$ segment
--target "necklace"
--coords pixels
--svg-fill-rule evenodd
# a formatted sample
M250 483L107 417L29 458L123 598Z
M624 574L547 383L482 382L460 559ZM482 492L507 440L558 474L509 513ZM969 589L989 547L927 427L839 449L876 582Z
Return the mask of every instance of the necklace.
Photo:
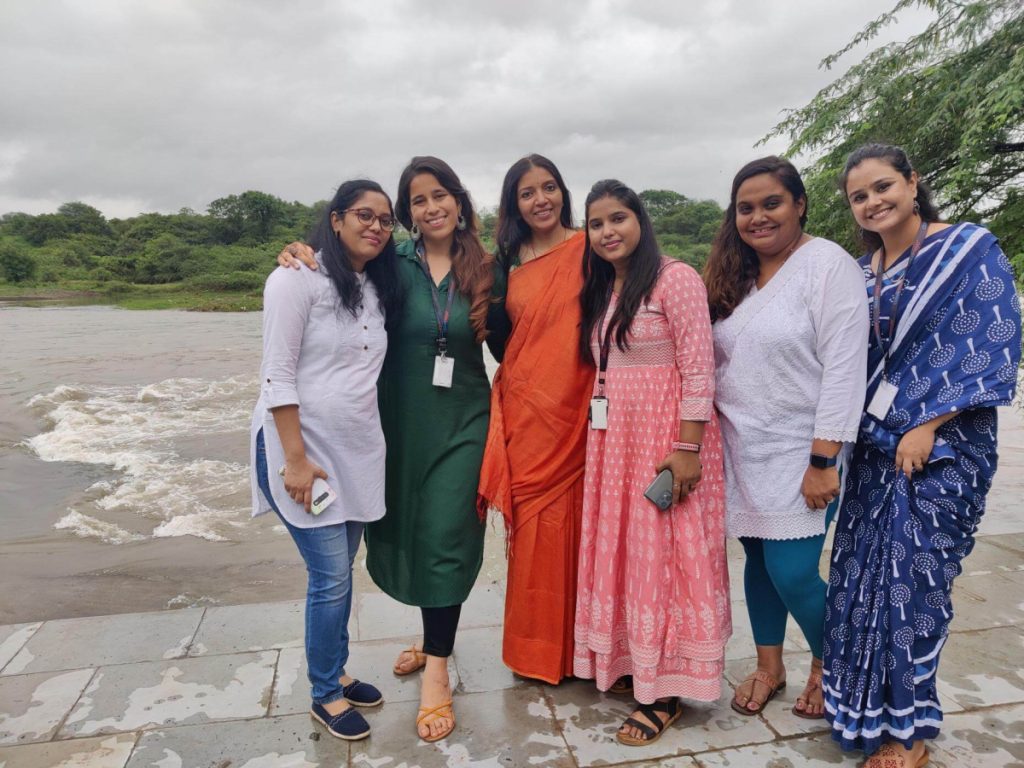
M528 244L532 255L526 261L531 261L537 258L538 256L532 236L529 244ZM566 227L563 227L563 236L557 245L564 243L569 237L572 230ZM545 253L553 249L550 247L544 251Z

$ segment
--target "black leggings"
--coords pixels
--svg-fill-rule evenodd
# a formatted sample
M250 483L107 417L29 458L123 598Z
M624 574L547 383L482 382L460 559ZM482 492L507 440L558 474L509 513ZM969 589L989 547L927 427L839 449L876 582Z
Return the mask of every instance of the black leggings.
M449 657L453 650L455 638L461 611L461 605L447 607L421 608L424 632L423 652L431 656L444 657Z

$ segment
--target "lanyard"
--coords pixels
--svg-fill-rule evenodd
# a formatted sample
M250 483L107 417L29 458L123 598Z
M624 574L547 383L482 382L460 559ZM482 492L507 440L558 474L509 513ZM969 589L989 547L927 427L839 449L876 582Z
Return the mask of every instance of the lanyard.
M872 325L876 340L884 350L883 378L886 374L897 325L897 318L900 297L908 274L914 260L921 248L927 233L928 223L923 220L911 249L907 265L897 283L891 311L888 320L888 344L884 343L881 334L881 296L883 277L884 249L879 261L879 270L875 277L872 307Z
M602 338L602 331L608 311L610 305L611 291L609 291L608 299L597 330L600 351L599 356L598 389L599 396L604 396L605 375L609 361L611 338L611 328L609 327Z
M439 355L446 356L447 350L447 336L448 324L456 288L454 278L450 278L446 305L443 314L441 312L438 288L434 281L424 255L417 259L430 286L433 308L438 329L438 335L436 341Z

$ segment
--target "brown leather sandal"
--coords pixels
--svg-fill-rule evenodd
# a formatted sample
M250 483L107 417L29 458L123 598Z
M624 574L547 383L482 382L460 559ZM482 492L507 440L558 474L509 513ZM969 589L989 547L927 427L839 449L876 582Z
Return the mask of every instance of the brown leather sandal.
M815 714L806 713L806 708L810 703L807 694L815 689L822 692L822 662L816 660L812 662L811 669L804 691L797 699L791 711L796 716L804 719L815 720L824 718L824 703L822 699L822 712ZM804 710L798 709L797 704L801 702L804 704Z
M430 708L419 708L418 715L416 719L417 735L424 741L431 743L442 740L452 733L455 727L455 718L451 699L437 706ZM441 718L450 718L452 723L451 727L437 736L430 736L424 737L419 735L418 726L426 722L428 726L431 722Z
M426 664L426 654L413 645L401 652L393 667L393 673L397 676L405 676L416 672L424 668ZM406 668L405 665L400 666L401 661L406 654L411 654L415 663L411 668Z
M747 704L751 701L755 701L756 684L760 683L768 688L768 694L763 701L759 701L757 709L752 710L746 705L739 703L735 694L731 702L731 708L738 713L748 716L753 716L761 713L767 704L781 691L786 688L786 680L780 682L772 675L765 670L757 669L742 681L741 685L751 682L750 695Z

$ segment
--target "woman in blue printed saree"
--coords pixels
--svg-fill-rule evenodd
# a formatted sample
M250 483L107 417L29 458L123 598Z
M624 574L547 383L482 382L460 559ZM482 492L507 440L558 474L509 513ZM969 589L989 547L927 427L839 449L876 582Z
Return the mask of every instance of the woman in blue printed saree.
M867 144L849 156L841 184L870 252L861 259L872 320L869 348L867 402L837 524L827 598L823 676L826 713L834 737L844 750L859 749L869 756L865 768L916 768L929 762L924 740L937 736L943 715L936 693L936 670L953 612L950 602L952 583L971 549L996 467L996 406L1009 404L1013 398L1021 355L1021 312L1011 267L992 233L974 224L941 225L927 190L899 147Z

